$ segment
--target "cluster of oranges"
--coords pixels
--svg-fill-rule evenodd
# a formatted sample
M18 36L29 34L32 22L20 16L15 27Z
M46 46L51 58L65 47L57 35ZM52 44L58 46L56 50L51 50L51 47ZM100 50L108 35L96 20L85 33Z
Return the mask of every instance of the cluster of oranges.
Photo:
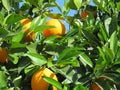
M49 83L48 83L42 78L43 76L50 77L56 80L57 81L58 81L57 77L54 72L53 73L50 69L46 68L44 68L34 73L34 75L32 77L31 82L31 86L32 90L45 90L49 87ZM46 38L50 36L57 35L61 36L65 34L66 30L64 25L60 20L56 19L50 19L52 20L48 20L46 24L50 26L54 26L52 28L48 28L43 31L44 38L45 36ZM26 42L30 42L36 39L36 35L34 31L35 30L30 30L30 28L32 20L31 20L27 18L28 19L23 19L19 22L21 23L23 27L23 31L25 35L24 41ZM2 63L7 62L7 52L6 48L2 48L1 50L0 48L0 62ZM53 88L52 86L53 90L57 90L57 89L54 85Z
M31 86L32 90L45 90L49 87L49 83L48 83L41 77L46 76L52 78L57 81L58 81L57 77L54 72L53 73L50 69L46 68L43 68L33 74L31 81ZM65 34L66 32L65 26L64 25L60 20L56 19L51 19L47 21L46 24L46 25L50 26L54 26L52 28L48 28L43 31L43 36L47 38L47 37L55 35L57 35L61 36ZM27 18L28 19L23 19L19 22L22 24L24 30L23 31L25 35L24 41L26 42L30 42L35 40L36 39L36 35L34 31L35 30L30 30L30 28L32 20L31 20ZM6 62L7 60L7 52L6 48L2 48L1 50L0 48L0 62ZM81 14L81 18L84 19L89 15L89 12L85 11L84 10ZM98 85L94 83L92 86L92 90L102 90L97 86ZM57 89L54 85L53 88L52 86L53 90L57 90ZM96 19L96 13L93 13L93 14Z
M52 20L48 20L46 23L46 25L51 26L53 26L53 28L49 28L44 30L43 33L44 36L47 37L55 35L59 35L60 36L65 34L66 30L64 25L60 20L56 19L50 19ZM32 21L31 20L27 18L28 19L23 19L19 22L23 25L24 31L23 31L25 34L26 35L24 40L26 41L24 42L30 42L36 39L36 34L35 36L34 30L30 30L30 26Z

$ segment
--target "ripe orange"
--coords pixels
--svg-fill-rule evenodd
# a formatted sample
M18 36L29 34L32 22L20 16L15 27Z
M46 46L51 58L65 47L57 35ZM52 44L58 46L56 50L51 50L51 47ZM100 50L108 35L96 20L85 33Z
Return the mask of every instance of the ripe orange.
M32 21L31 20L27 18L28 19L23 19L19 22L23 25L24 31L24 32L26 35L24 40L26 41L24 42L30 42L36 39L36 36L33 30L31 31L29 31L30 27Z
M46 76L52 78L56 80L58 80L56 75L54 74L55 73L50 70L51 69L46 68L44 68L38 71L33 74L31 82L31 86L32 90L46 90L48 88L49 84L50 83L48 83L41 77ZM53 85L53 90L57 90L58 89L54 86Z
M101 80L104 81L108 79L105 77L102 77L98 78L98 80Z
M90 14L90 12L86 10L84 10L81 14L81 18L84 19ZM97 12L92 12L93 15L96 20L97 17Z
M93 84L92 82L91 90L101 90L101 88L94 82Z
M85 10L81 13L81 18L84 19L90 14Z
M34 31L32 31L28 33L25 38L25 42L31 42L31 41L36 39L36 35L35 35Z
M43 35L46 37L52 36L53 35L57 35L61 36L65 34L66 30L64 25L60 20L56 19L50 19L52 20L48 20L46 24L50 26L54 26L54 28L49 28L43 31Z
M31 20L27 18L26 19L22 19L20 22L22 25L26 25L27 23L31 22Z
M0 51L0 62L2 63L7 62L7 52L6 48L1 48Z
M101 88L94 82L93 82L91 87L92 89L93 90L101 90ZM101 77L97 79L103 81L107 80L107 78L105 77Z

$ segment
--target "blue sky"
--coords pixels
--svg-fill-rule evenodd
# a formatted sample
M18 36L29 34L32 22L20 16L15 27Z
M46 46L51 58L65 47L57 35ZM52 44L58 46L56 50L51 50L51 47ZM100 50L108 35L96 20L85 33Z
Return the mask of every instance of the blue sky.
M60 6L62 9L64 2L64 0L56 0L57 2ZM76 12L75 10L70 10L69 14L68 15L72 16L77 13ZM52 12L59 13L60 13L58 9L56 8L52 8L50 9L54 11ZM69 29L69 27L68 22L67 24L64 20L63 23L65 24L67 32ZM90 5L94 5L93 0L90 0Z

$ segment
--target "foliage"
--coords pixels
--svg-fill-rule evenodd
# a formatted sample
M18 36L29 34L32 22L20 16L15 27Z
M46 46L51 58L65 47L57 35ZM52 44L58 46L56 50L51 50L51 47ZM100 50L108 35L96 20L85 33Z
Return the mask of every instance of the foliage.
M90 5L88 0L64 0L64 6L61 8L59 4L56 0L1 0L0 3L0 48L7 48L8 54L8 62L4 63L0 63L0 90L31 90L31 85L30 87L31 79L32 75L38 70L44 67L51 69L57 75L59 82L55 81L47 77L43 77L45 80L55 86L58 85L57 87L61 90L87 90L91 89L91 86L93 82L97 83L99 86L105 90L120 90L120 66L119 68L120 62L120 20L119 22L120 16L120 0L93 0L95 6ZM46 38L42 35L43 30L50 27L45 24L48 18L53 18L60 19L68 23L70 28L67 30L66 34L61 37L57 36L53 36ZM33 30L38 38L32 42L24 42L23 38L25 37L22 26L19 21L25 18L29 18L33 21L29 30ZM91 12L84 20L80 16L83 10L87 10L90 12L97 11L97 18L95 19ZM72 16L70 16L69 13L71 10L75 10L77 12ZM52 12L51 8L57 8L60 13ZM108 80L103 81L99 80L100 77L104 77Z

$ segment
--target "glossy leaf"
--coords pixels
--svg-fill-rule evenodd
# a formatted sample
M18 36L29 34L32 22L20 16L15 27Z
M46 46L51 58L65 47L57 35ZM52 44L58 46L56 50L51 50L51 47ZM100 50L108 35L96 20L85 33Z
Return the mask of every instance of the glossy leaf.
M39 65L39 66L43 65L47 63L47 61L45 57L39 54L35 53L30 53L26 54L31 60L34 65Z
M4 72L0 71L0 89L8 88L7 87L7 79Z
M11 11L10 0L2 0L2 2L4 6L7 10L9 13L10 9Z
M80 60L85 66L88 65L91 67L93 67L93 64L90 58L84 53L80 53L79 58L80 56Z
M44 75L43 79L49 83L56 87L60 90L62 90L62 85L57 81L49 77L45 77Z
M18 77L13 80L14 84L15 87L19 87L21 83L22 79L22 76L20 76Z
M114 55L115 55L118 49L118 41L116 32L115 32L111 35L110 40L110 49L113 51Z

